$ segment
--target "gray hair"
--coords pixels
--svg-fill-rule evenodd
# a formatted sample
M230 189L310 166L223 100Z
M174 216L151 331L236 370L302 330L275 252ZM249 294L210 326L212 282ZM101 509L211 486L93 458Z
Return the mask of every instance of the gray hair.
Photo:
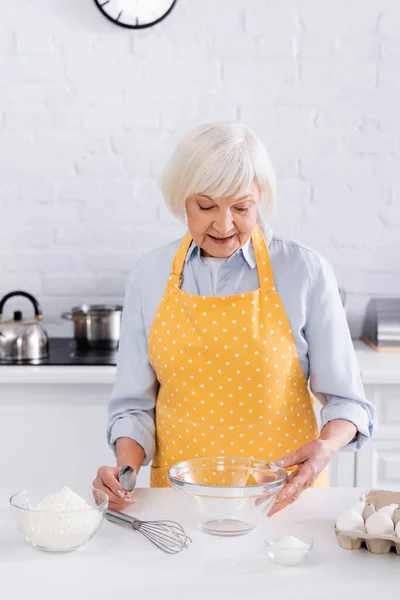
M169 210L183 222L186 218L185 203L188 197L202 194L212 197L228 197L242 194L255 182L259 187L261 194L260 212L267 216L273 211L275 204L276 177L269 157L264 146L252 128L238 122L220 122L199 126L185 135L174 152L162 176L161 184L164 197Z

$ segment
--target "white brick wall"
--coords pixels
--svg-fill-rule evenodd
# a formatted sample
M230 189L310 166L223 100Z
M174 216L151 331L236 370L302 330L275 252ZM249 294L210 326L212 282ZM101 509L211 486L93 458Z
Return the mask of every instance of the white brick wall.
M153 29L134 32L115 27L103 18L91 0L0 0L0 295L18 287L36 293L43 305L47 329L54 335L71 333L70 324L60 322L59 313L82 301L121 301L127 276L141 254L180 235L183 229L166 213L156 181L177 140L190 127L208 120L239 118L254 126L267 146L277 170L279 199L275 228L318 249L334 264L339 282L349 293L349 319L354 336L359 333L367 298L373 295L400 295L400 2L391 0L179 0L170 17ZM28 303L18 302L28 315ZM18 304L10 302L8 313Z

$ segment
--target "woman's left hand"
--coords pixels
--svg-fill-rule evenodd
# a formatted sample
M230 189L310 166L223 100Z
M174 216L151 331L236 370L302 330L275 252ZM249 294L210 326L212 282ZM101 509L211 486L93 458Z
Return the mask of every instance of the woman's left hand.
M343 419L337 419L329 422L322 430L319 439L310 442L301 447L294 453L274 463L278 466L288 468L297 466L296 470L289 475L287 484L279 491L274 504L267 516L271 516L278 512L299 498L303 491L313 485L317 478L338 451L352 441L357 433L357 428L353 423Z
M317 439L306 444L298 449L297 451L281 460L275 461L276 466L287 468L297 466L295 471L289 475L288 481L278 494L268 516L272 516L299 498L303 491L310 487L316 480L319 475L332 459L336 452L330 440Z

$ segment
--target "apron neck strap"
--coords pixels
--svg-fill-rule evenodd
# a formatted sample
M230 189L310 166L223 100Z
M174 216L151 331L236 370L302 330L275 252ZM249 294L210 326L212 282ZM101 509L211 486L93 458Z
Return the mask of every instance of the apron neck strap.
M259 279L260 287L262 289L269 289L274 288L274 281L272 268L268 248L264 237L258 224L257 224L251 236L255 256Z
M189 248L192 242L192 238L189 231L185 236L181 243L175 256L173 261L172 270L170 277L170 285L176 288L180 288L183 270L186 257Z
M274 285L273 274L268 249L264 237L258 224L257 223L251 236L254 251L261 289L271 289ZM181 280L185 261L187 253L192 242L192 238L189 231L183 239L173 260L172 271L170 278L170 284L177 288L180 288Z

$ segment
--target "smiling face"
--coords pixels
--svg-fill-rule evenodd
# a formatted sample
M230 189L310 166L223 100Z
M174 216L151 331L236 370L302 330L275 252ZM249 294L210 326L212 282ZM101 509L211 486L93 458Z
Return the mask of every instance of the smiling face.
M227 258L246 243L253 231L257 221L257 211L260 201L260 190L254 182L249 188L238 196L213 198L203 195L192 195L186 201L186 212L189 231L196 245L200 247L203 255L220 258Z

